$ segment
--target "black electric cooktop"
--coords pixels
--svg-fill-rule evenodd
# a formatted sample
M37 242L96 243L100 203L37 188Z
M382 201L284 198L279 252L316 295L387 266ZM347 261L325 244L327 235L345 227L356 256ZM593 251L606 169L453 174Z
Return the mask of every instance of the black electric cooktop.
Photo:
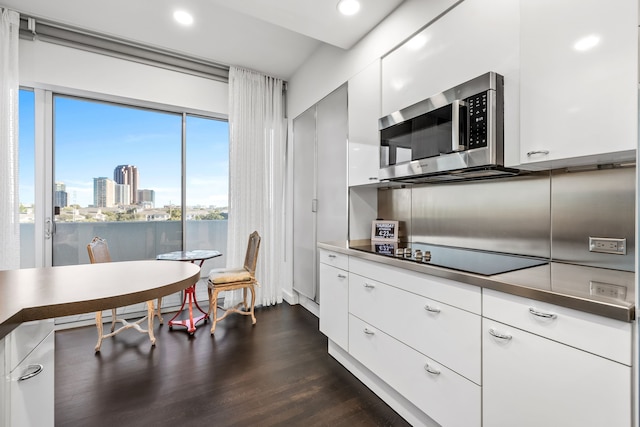
M476 250L413 242L407 243L372 242L368 245L350 245L350 249L359 250L397 258L422 264L447 268L477 274L489 276L532 267L548 264L548 259L528 257Z

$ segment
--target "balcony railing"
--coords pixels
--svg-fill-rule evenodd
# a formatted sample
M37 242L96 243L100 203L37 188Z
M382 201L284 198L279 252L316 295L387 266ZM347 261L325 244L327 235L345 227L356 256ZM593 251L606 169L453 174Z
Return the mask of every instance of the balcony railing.
M123 261L155 259L158 254L173 251L182 250L182 238L181 223L177 221L128 221L124 222L64 222L56 223L53 241L53 266L84 264L90 263L86 247L93 237L98 236L107 240L113 262ZM197 300L207 301L206 278L211 269L226 266L226 256L228 220L200 220L186 222L186 250L203 249L212 249L220 251L223 255L204 262L201 272L201 279L196 287ZM22 223L20 227L21 239L21 267L26 268L35 266L34 249L34 223ZM181 301L181 294L177 293L163 298L163 311L178 308ZM120 308L121 313L132 313L145 312L144 303L133 306ZM61 323L91 319L93 313L80 316L72 316L56 320Z

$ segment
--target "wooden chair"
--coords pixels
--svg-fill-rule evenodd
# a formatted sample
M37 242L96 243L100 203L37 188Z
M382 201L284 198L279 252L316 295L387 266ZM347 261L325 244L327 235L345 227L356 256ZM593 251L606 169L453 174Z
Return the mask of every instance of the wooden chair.
M148 333L152 346L155 346L156 340L153 333L153 324L155 311L153 301L147 301L147 316L140 319L135 322L131 323L124 319L117 318L116 313L116 308L112 309L111 333L105 335L103 332L102 311L96 312L96 324L98 332L98 341L95 348L95 352L99 352L101 347L102 340L115 335L126 329L133 328L142 333ZM98 263L111 262L111 257L106 240L99 237L94 237L91 242L87 245L87 249L89 257L91 263ZM138 325L145 320L148 320L147 329L143 329ZM115 330L116 322L121 322L123 326ZM158 303L160 308L161 301L159 298ZM162 323L162 318L158 315Z
M244 315L251 315L253 325L257 322L254 314L255 298L255 285L260 286L255 277L256 267L261 238L256 230L249 237L243 268L217 269L211 270L208 279L209 308L208 312L212 321L211 334L213 335L218 321L223 320L229 313L238 313ZM237 289L243 289L243 301L234 307L227 309L222 317L217 317L217 301L219 292L235 290ZM251 290L251 301L249 308L247 304L247 291ZM243 310L239 310L242 305Z

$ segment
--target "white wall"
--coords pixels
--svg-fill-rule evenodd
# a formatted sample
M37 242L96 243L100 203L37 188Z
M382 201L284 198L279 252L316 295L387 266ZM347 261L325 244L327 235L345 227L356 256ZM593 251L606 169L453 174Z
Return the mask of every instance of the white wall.
M289 80L288 103L288 114L290 119L294 118L362 70L377 59L381 58L415 34L461 0L407 0L350 50L344 50L328 45L322 45Z
M20 82L21 86L55 90L67 94L91 93L164 105L181 107L190 111L213 113L217 115L226 115L228 111L228 85L221 82L112 57L40 41L20 40L19 48L20 64Z
M295 73L288 82L288 91L289 151L288 177L292 177L292 119L300 114L378 59L383 57L451 8L463 0L407 0L350 50L344 50L328 45L322 45ZM313 312L318 311L313 302L299 300L297 295L293 290L292 266L286 269L289 276L283 286L284 299L291 303L301 303ZM293 212L292 189L293 178L289 178L287 184L287 212ZM287 260L289 264L292 258L293 236L289 232L287 240ZM287 223L288 231L293 229L292 214L288 216Z

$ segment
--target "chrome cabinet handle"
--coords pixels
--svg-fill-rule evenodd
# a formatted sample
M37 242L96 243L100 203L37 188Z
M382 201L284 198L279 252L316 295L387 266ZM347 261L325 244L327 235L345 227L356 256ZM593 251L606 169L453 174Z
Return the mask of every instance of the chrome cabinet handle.
M377 177L369 177L368 179L373 181L373 180L377 181L379 178Z
M529 312L533 315L539 317L547 319L556 319L557 317L557 315L553 313L546 313L538 311L533 308L529 308Z
M547 150L535 150L527 152L527 157L530 157L537 154L541 154L548 155L549 153L549 151Z
M371 330L367 328L365 328L363 332L368 335L373 335L375 334L374 331Z
M367 283L363 283L365 284L363 286L368 289L374 289L375 287L375 285Z
M493 328L490 328L488 332L489 332L489 334L496 338L503 340L511 340L512 338L512 336L507 334L503 334L497 331Z
M334 259L332 258L336 258L336 255L332 254L328 254L328 257Z
M424 367L425 371L429 373L434 375L438 375L442 372L432 367L427 363Z
M338 274L337 277L340 279L344 279L348 276L342 274Z
M22 381L30 379L36 376L42 372L44 367L40 364L30 364L32 365L28 365L26 370L24 374L18 378L18 381Z
M431 305L425 305L424 308L426 311L434 313L439 313L441 312L440 308L429 306Z

